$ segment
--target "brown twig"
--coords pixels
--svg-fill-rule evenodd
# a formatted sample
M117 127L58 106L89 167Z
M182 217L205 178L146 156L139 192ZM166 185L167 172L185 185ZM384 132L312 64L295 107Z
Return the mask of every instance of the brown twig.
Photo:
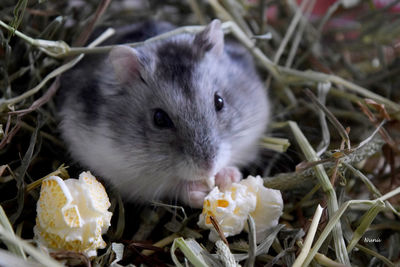
M339 168L340 162L341 161L340 158L337 158L335 162L335 164L332 175L330 180L332 185L333 187L334 185L336 180L337 174ZM344 139L341 141L340 150L342 150L344 149L345 141ZM350 131L350 127L347 127L346 130L346 131L348 135Z
M222 241L228 246L229 246L229 244L222 231L218 222L214 217L215 216L210 215L210 219L212 224L217 232Z
M142 242L130 241L123 241L126 245L128 242L127 248L131 251L140 256L142 262L143 262L150 266L167 266L167 265L154 257L149 258L151 257L145 255L141 253L139 249L153 250L156 251L164 251L161 248L150 245L148 245Z
M18 115L18 117L21 117L31 112L36 110L45 104L54 96L58 89L60 85L60 76L58 76L47 91L42 96L32 103L30 107L26 109L16 111L12 111L7 114L14 115Z
M400 151L397 146L395 142L388 133L383 127L381 127L378 132L382 137L385 142L397 153L400 153ZM368 107L364 105L360 102L358 102L358 104L362 111L376 127L378 127L380 123L373 113L370 111ZM383 114L387 114L387 112L383 112ZM385 109L384 107L383 105L383 109Z
M127 248L132 249L134 246L135 250L137 248L141 249L157 251L162 252L164 251L164 249L153 245L142 242L132 241L128 240L124 240L123 243L127 244Z
M88 24L88 25L73 44L73 46L82 46L86 43L90 36L93 31L95 24L104 13L111 2L111 0L102 0L97 9L94 16Z
M22 125L22 117L29 113L34 111L41 107L43 105L47 103L54 95L57 91L59 87L60 83L59 82L60 76L58 76L45 94L32 103L30 107L26 109L16 111L12 111L8 113L8 118L6 128L4 135L4 137L0 143L0 149L2 149L5 145L10 143L12 139L20 129ZM16 123L9 133L9 129L11 121L11 116L13 115L17 115L17 119Z
M90 267L92 266L91 263L90 259L84 254L79 252L67 251L61 251L57 252L53 252L49 254L54 258L58 260L72 259L76 259L81 261L85 266Z
M0 150L10 143L12 139L19 130L21 127L21 120L18 116L17 118L17 122L16 123L11 130L9 130L11 122L11 115L9 115L7 122L5 131L4 132L4 136L0 143Z

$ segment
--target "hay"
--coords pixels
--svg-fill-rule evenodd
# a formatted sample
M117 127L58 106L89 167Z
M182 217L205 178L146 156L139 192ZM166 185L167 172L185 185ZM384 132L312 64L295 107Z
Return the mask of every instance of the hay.
M172 264L187 260L197 266L226 264L234 258L245 266L264 265L292 266L303 247L302 241L318 204L325 208L317 229L313 225L313 244L307 239L307 254L303 253L296 263L332 266L354 265L359 266L394 266L400 263L399 176L400 60L400 33L399 0L384 7L379 6L378 1L337 1L322 13L316 11L323 1L305 0L298 4L294 0L280 1L253 0L163 1L147 0L121 1L54 1L2 0L0 4L0 95L0 244L0 265L15 264L59 266L55 259L74 260L86 265L114 266L144 263L149 266ZM270 136L263 138L261 146L268 157L260 158L261 165L247 171L263 175L266 186L282 190L286 208L279 224L261 244L255 245L253 232L228 239L230 253L222 243L217 249L207 239L208 233L195 226L199 211L162 204L140 209L126 202L115 192L110 192L114 215L112 227L105 236L108 246L89 262L84 255L69 252L47 253L36 248L31 243L35 221L35 208L41 180L52 172L66 178L77 175L79 168L68 156L63 143L59 138L53 98L58 88L58 76L75 65L87 53L106 53L112 46L100 46L114 31L110 29L89 45L85 45L95 25L106 29L151 18L168 21L181 26L173 31L130 46L137 46L183 32L200 32L206 23L216 17L222 19L224 32L241 42L254 56L274 105ZM266 153L266 149L275 149L275 153ZM172 247L173 257L167 252ZM179 248L184 254L175 253ZM71 165L67 172L65 165Z

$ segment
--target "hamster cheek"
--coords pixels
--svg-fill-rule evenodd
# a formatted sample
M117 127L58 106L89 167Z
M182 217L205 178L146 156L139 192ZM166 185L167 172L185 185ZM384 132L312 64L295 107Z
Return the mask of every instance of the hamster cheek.
M228 188L229 188L232 183L236 183L240 181L242 179L242 175L238 168L236 167L225 167L218 172L215 177L215 185L218 186L221 191L223 191Z

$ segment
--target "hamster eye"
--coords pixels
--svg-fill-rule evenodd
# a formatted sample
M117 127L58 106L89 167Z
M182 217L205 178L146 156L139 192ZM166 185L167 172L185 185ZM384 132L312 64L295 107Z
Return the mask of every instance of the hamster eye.
M224 105L224 101L222 97L216 93L215 92L214 99L214 103L216 111L220 111L223 107Z
M174 127L174 125L172 121L166 112L161 109L155 109L153 119L154 124L158 127L161 128L170 128Z

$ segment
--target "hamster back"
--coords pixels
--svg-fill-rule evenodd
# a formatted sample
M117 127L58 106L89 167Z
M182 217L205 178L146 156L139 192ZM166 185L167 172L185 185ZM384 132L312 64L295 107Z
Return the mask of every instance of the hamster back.
M128 198L134 201L144 201L169 198L185 200L189 205L197 206L189 201L192 192L210 190L200 186L203 181L217 174L226 167L240 167L252 161L257 156L257 145L266 128L269 118L269 103L265 89L257 74L251 57L245 49L236 43L225 41L219 20L214 20L203 31L196 34L182 34L135 48L118 45L105 55L86 55L82 63L62 77L59 98L60 130L74 160L105 179ZM113 42L119 43L140 41L172 28L169 24L153 22L126 27L120 30Z

